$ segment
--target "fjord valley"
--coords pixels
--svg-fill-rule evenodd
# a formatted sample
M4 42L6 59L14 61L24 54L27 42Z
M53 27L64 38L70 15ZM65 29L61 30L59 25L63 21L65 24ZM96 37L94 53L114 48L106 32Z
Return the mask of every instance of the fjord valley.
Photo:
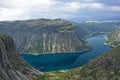
M114 0L116 1L110 0L0 0L0 80L120 80L120 0Z
M92 49L90 51L80 52L72 53L56 54L46 54L36 55L38 56L31 54L22 54L22 57L33 67L43 72L57 71L60 70L67 70L75 68L80 67L87 63L94 58L101 55L105 52L111 49L111 47L107 45L104 44L105 40L105 35L101 34L102 35L97 35L87 39L86 41L92 46Z
M119 46L115 48L108 52L105 52L111 49L109 46L104 44L105 40L106 34L111 34L115 33L114 31L119 28L120 24L120 22L99 22L81 23L77 23L69 21L58 19L53 20L47 19L37 19L35 20L13 21L4 21L0 22L0 33L6 33L4 34L0 34L0 56L1 62L0 68L1 70L0 75L0 79L3 80L57 80L104 80L102 79L109 80L119 80L119 74L120 76L119 67L119 61L120 63L119 56ZM42 72L41 73L42 69L48 71L55 71L53 72ZM28 54L23 54L21 58L21 56L18 52L26 53ZM31 55L31 53L34 54L42 54L40 55ZM63 54L52 54L54 53L65 53ZM51 54L44 54L46 53L53 53ZM17 47L17 49L16 50L15 43ZM22 59L23 56L25 60ZM87 51L88 52L83 52L83 51ZM56 70L60 70L61 71L56 71ZM9 35L4 35L7 34ZM109 37L108 40L110 39Z
M106 44L107 44L113 47L114 48L109 51L105 53L100 56L99 56L94 59L93 59L89 62L81 67L74 69L63 71L47 72L41 77L48 80L49 77L49 79L51 78L53 80L119 80L120 78L120 67L119 69L120 63L120 58L119 60L120 54L120 46L118 45L120 45L119 41L120 43L119 34L119 27L115 29L106 36L106 41L107 39ZM98 53L97 50L96 53Z

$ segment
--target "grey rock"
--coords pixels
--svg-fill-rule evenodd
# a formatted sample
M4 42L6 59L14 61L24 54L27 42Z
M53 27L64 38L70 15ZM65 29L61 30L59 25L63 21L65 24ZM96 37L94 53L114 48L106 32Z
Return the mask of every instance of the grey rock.
M0 35L0 80L35 80L37 78L38 74L39 76L42 75L42 72L40 72L34 69L27 64L21 57L16 50L16 49L13 39L7 35L1 34Z

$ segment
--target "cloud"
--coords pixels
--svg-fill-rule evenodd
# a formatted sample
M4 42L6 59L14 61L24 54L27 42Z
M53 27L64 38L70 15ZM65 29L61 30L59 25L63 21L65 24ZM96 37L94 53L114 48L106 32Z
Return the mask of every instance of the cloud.
M55 3L56 5L56 1L46 0L40 0L42 1L38 0L11 0L13 1L9 0L3 0L2 2L1 0L0 7L0 20L12 20L21 19L25 19L34 18L33 14L34 15L37 15L38 14L43 16L37 16L40 17L44 17L43 14L48 13L54 8L55 7L53 7Z
M105 3L99 2L97 1L99 0L73 0L75 1L71 0L0 0L1 4L0 2L0 18L1 22L3 20L15 20L22 19L39 18L57 18L70 19L80 16L80 18L92 18L92 16L96 15L96 13L104 12L102 13L107 14L109 15L108 11L115 12L116 12L116 13L120 11L120 6L116 5L106 5L106 1ZM103 15L101 14L97 15L99 16ZM93 14L91 17L91 13ZM79 16L78 14L79 12Z
M0 8L0 20L9 19L7 20L14 18L12 19L16 19L20 18L21 14L23 14L23 11L19 9L12 9Z
M100 3L86 3L74 2L71 2L63 4L61 8L60 9L64 11L78 11L78 10L87 8L90 9L90 8L93 9L99 9L104 8L104 4Z
M111 9L112 10L116 11L120 11L120 6L112 6Z

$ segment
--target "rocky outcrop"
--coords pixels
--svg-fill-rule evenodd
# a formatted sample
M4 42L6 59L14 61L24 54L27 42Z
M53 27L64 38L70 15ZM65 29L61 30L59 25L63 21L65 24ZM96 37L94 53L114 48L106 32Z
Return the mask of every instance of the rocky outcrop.
M55 53L76 52L86 51L90 49L90 48L86 43L88 42L83 41L82 38L84 36L87 34L85 30L86 29L81 27L80 26L79 24L72 22L64 20L58 19L53 20L47 19L40 19L36 20L29 20L23 21L5 22L0 22L0 32L3 33L10 34L8 35L12 36L15 41L16 45L17 45L17 49L22 53ZM79 29L78 31L77 27L80 27Z
M21 57L16 50L16 49L13 39L7 35L1 34L0 35L0 80L35 80L37 78L38 74L39 76L43 74L42 73L30 67Z

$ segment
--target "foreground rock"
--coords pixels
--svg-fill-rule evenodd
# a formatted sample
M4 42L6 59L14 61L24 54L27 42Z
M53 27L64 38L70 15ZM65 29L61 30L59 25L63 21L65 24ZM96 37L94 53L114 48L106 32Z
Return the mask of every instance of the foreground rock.
M42 73L37 71L37 70L34 69L29 66L21 57L17 52L16 49L13 39L7 35L1 34L0 35L0 80L36 80L36 79L39 74L39 77Z

